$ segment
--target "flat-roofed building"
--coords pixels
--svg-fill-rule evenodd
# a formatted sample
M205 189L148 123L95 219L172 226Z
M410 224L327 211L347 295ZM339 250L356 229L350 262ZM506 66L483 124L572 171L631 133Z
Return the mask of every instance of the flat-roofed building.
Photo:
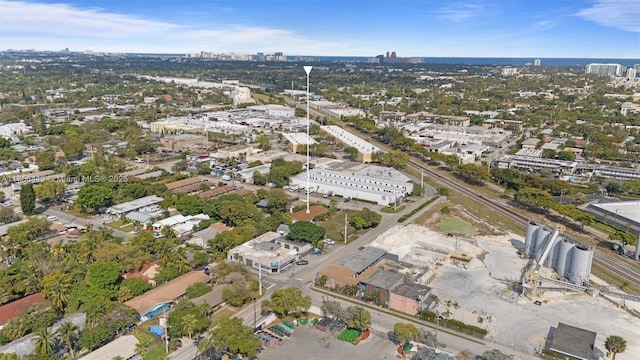
M373 155L377 153L381 153L385 151L373 144L340 127L333 125L326 126L322 126L321 129L323 131L328 135L336 139L336 141L342 144L346 147L352 147L358 150L357 160L364 163L368 163L373 161Z
M299 257L299 252L294 249L287 249L275 240L281 237L278 233L270 231L232 249L227 252L227 260L244 264L255 269L262 267L262 271L273 273L278 273L283 271L290 267Z
M296 153L306 151L308 145L309 147L318 143L312 138L305 133L282 133L282 137L286 140L288 147L291 152Z
M106 212L113 215L120 216L124 216L130 213L135 212L155 212L159 210L158 203L164 200L163 198L155 195L151 195L142 198L112 206L107 208Z
M247 156L255 151L255 149L253 146L244 144L237 144L225 148L219 149L213 154L216 159L246 159Z
M179 135L170 135L160 138L161 145L167 148L177 152L187 151L193 149L194 147L199 148L207 148L209 145L207 136L203 135L189 134L181 134Z
M309 183L310 191L324 194L334 194L339 195L345 198L351 198L372 201L381 205L388 205L402 199L406 196L410 194L413 189L413 183L392 179L380 179L372 176L360 175L353 173L348 173L324 169L314 168L309 171ZM306 188L307 184L307 174L304 172L295 176L291 180L291 185L300 188Z
M80 358L80 360L100 360L117 358L121 358L125 360L133 359L137 355L136 348L138 341L134 335L123 335L109 343Z

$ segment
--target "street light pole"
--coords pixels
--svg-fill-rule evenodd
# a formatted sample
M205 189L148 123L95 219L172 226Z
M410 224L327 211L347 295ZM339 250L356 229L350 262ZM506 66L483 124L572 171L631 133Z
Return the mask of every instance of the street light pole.
M257 321L256 304L256 299L254 296L253 300L253 304L254 320L254 329L256 329L257 325Z
M312 69L312 66L304 66L307 78L307 84L306 91L307 89L306 120L306 124L307 140L306 138L307 145L306 149L307 155L306 178L306 213L308 214L310 213L309 204L309 197L310 191L309 187L310 179L309 157L310 141L310 121L309 117L310 97L309 85L310 81L310 73Z
M439 323L440 317L439 312L436 312L436 318L435 316L436 324L435 341L435 347L437 351L438 343L438 335Z

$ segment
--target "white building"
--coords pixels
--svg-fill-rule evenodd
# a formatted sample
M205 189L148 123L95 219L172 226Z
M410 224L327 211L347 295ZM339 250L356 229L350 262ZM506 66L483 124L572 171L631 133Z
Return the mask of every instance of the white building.
M296 153L300 151L306 151L307 145L311 146L318 143L312 138L305 133L282 133L282 135L285 139L287 141L288 147L291 152Z
M192 230L194 226L199 224L202 220L209 220L209 216L205 214L191 215L185 216L179 213L169 217L158 221L152 224L153 230L155 232L162 232L165 227L169 227L175 231L179 236L183 236L189 234Z
M588 74L606 75L613 76L623 76L624 72L624 66L620 64L608 63L609 64L599 63L591 63L586 66L585 72Z
M518 73L518 69L514 67L504 67L503 69L502 67L501 74L503 76L510 76L517 75Z
M320 129L347 147L352 147L358 150L358 156L357 160L365 163L372 162L374 154L384 152L381 148L369 142L338 126L332 125L327 126L322 126Z
M626 78L632 79L636 77L637 73L637 70L634 68L628 68L626 72Z
M244 264L255 269L262 268L262 271L269 273L278 273L284 271L298 259L300 253L307 251L310 244L299 244L303 247L296 249L291 247L285 248L281 242L277 241L282 236L277 233L270 231L234 248L230 249L227 253L227 260Z
M107 209L105 213L112 214L118 216L123 216L128 214L132 212L155 212L160 209L158 203L164 200L163 198L155 195L151 195L142 198L112 206Z
M0 125L0 137L13 141L18 141L18 135L24 134L29 131L29 127L23 122L16 123L12 123L8 124Z
M327 194L331 193L346 198L355 198L374 202L381 205L388 205L397 201L410 194L413 189L413 184L403 179L385 179L374 176L370 176L353 173L349 174L337 171L314 168L309 171L309 191L318 193ZM291 185L306 189L307 183L307 174L305 172L295 176L291 180Z

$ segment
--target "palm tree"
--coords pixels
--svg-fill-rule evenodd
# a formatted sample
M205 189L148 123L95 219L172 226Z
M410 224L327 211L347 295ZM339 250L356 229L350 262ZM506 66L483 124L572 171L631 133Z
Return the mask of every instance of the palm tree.
M79 330L78 326L68 321L63 323L57 331L57 333L61 339L66 345L71 352L71 358L74 359L74 342L78 336L77 331Z
M615 335L611 335L606 339L605 343L605 347L607 351L613 354L613 359L615 360L616 354L624 352L626 349L626 340L624 339L620 336Z
M71 285L64 283L60 283L45 292L48 294L43 294L58 310L62 311L66 306L68 302L69 298L71 294Z
M35 338L35 353L38 355L47 355L53 353L53 346L55 342L55 334L49 331L46 327L42 327L36 331Z
M144 357L148 351L149 350L148 345L150 344L146 343L138 342L135 346L135 350L137 354L142 356Z
M182 321L183 329L188 335L189 338L191 339L196 326L198 325L198 319L192 314L186 314L186 315L182 317Z

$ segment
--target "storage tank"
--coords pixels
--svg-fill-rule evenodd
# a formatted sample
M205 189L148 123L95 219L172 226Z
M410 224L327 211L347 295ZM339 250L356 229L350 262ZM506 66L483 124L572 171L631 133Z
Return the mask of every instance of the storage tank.
M571 261L571 268L569 280L573 283L577 285L582 285L588 281L590 275L593 252L584 248L581 248L575 245L572 252Z
M572 252L574 245L565 239L564 239L558 243L557 265L555 269L559 277L567 278L568 273L571 268Z
M524 249L523 249L525 256L530 257L532 256L532 252L531 250L532 246L535 241L535 236L537 231L539 227L538 226L535 222L529 222L527 226L524 247Z
M550 232L540 227L536 232L534 246L532 246L531 253L532 253L531 257L535 257L538 258L543 250L547 240L550 236Z

